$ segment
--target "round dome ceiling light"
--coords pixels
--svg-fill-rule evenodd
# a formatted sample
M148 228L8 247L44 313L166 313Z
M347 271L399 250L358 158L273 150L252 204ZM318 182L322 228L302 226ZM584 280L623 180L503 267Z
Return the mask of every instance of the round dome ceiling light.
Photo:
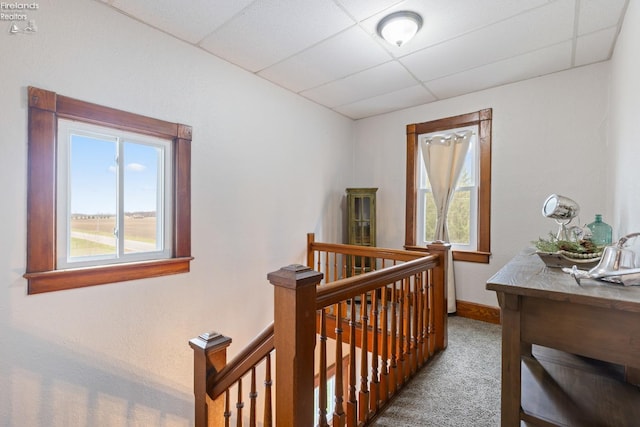
M415 12L409 11L399 11L386 16L378 23L377 28L378 35L393 45L400 47L411 40L420 29L423 23L422 17Z

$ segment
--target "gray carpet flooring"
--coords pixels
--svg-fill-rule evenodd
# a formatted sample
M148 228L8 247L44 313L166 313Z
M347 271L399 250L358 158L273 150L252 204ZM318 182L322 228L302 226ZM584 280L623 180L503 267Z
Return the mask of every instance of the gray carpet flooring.
M419 372L405 388L401 390L391 403L372 425L379 427L494 427L500 425L501 330L501 326L454 316L448 318L449 331L448 348L434 357L430 363Z

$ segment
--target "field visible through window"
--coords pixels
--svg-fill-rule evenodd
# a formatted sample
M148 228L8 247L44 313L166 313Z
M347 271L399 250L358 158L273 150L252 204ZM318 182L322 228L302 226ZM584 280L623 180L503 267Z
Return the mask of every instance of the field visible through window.
M116 226L116 217L103 215L88 215L86 216L74 216L71 220L71 241L70 256L78 257L116 254L116 239L114 233ZM124 247L125 253L155 251L156 247L157 225L156 217L147 215L126 215L124 221L124 234L125 238Z

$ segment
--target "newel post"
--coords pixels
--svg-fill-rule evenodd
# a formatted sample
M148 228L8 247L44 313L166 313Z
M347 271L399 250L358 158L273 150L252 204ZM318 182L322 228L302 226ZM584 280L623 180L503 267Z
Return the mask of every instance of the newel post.
M313 233L307 233L307 266L313 269L314 267L314 261L315 255L313 249L313 244L315 241L315 234Z
M429 253L437 255L439 259L439 266L433 269L434 302L433 306L434 314L434 325L436 340L435 344L436 350L441 350L446 348L448 343L447 329L448 309L448 299L447 294L448 284L448 274L449 268L453 268L452 262L450 265L450 254L451 244L439 241L427 245Z
M313 425L314 411L314 349L316 338L316 287L322 279L323 274L302 265L290 265L267 275L268 279L274 287L274 342L276 353L275 377L276 381L276 426L299 427L307 427Z
M212 409L207 403L207 384L210 377L216 372L220 371L227 364L227 348L231 343L231 338L222 335L215 332L210 332L199 335L188 342L194 351L194 386L195 408L195 427L208 427L209 423L209 413L216 414L222 417L224 413L224 408L223 403L219 398L212 403Z

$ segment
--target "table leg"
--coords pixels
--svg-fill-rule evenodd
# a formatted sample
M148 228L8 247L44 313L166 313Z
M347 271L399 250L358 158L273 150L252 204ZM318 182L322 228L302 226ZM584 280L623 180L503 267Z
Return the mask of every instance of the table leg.
M521 386L521 351L522 349L520 339L521 328L520 321L520 296L510 294L506 294L501 297L502 321L502 367L501 410L501 427L515 427L520 426Z
M625 381L631 384L638 385L640 384L640 369L628 366L625 366Z

